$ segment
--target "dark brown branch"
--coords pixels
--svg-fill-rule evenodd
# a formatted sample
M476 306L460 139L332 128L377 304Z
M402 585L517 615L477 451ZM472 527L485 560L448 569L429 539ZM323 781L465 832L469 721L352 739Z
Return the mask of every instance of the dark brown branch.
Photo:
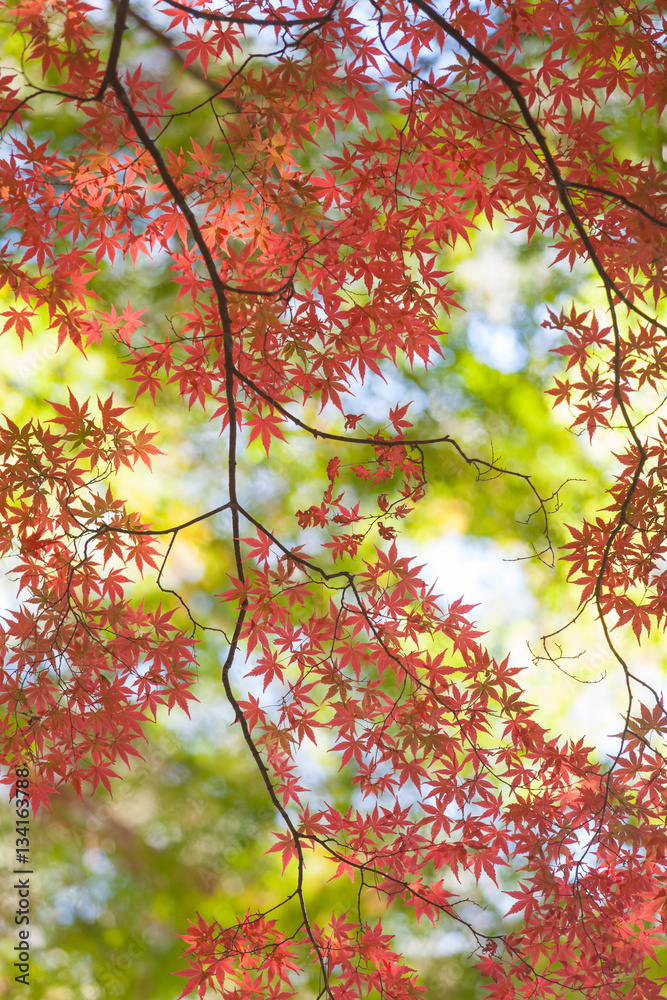
M176 534L182 530L190 526L207 519L230 508L230 503L228 502L222 505L170 528L160 529L136 529L120 527L112 525L106 525L97 532L99 534L105 534L113 531L119 533L131 535L146 536L156 536Z
M123 35L125 30L127 16L129 8L129 0L118 0L117 12L114 27L107 66L103 78L96 96L96 100L101 100L109 84L117 76L117 66L121 48Z
M187 221L191 233L203 257L216 298L223 334L223 345L226 381L225 387L229 425L228 464L228 482L232 519L233 545L238 576L242 583L245 578L240 541L236 475L237 427L237 412L234 391L233 335L226 297L226 289L195 217L180 189L169 172L165 160L144 126L118 76L116 61L110 61L105 77L115 92L138 139L151 157L164 184ZM241 727L244 739L259 770L273 804L283 818L293 836L299 860L299 870L297 891L305 927L326 981L327 977L326 965L309 919L303 889L305 864L298 834L289 815L278 799L268 771L253 740L246 720L233 692L229 676L238 646L247 612L247 601L243 600L239 610L232 638L222 670L222 681L226 696ZM125 18L123 7L119 6L114 36L123 36L119 25ZM127 0L121 0L121 4L127 4Z
M238 577L243 581L244 575L238 530L236 474L237 424L234 390L233 335L225 291L226 287L219 274L214 260L195 217L180 189L171 175L161 153L147 131L132 104L114 68L109 77L109 82L116 94L138 138L151 157L163 182L183 215L204 260L216 297L223 334L223 343L226 379L225 387L229 421L229 448L228 481L233 523L233 540Z
M178 63L181 68L217 94L219 87L214 81L207 78L196 63L191 63L185 66L183 57L173 41L142 15L130 8L128 12L129 17L141 28L153 37L161 46L167 50L174 61ZM118 9L120 0L112 0L114 7Z
M440 14L424 0L409 0L412 4L439 26L443 31L462 46L468 54L506 85L519 109L544 158L545 165L555 184L560 202L583 244L591 262L601 279L605 288L610 290L634 313L667 333L667 327L635 305L622 291L608 274L568 194L568 185L556 163L545 137L538 125L521 90L521 84L481 49L469 41Z
M547 503L556 496L558 491L549 498L543 498L533 483L530 475L501 467L495 463L479 458L469 456L455 438L448 435L432 438L402 438L386 439L378 437L357 437L333 433L308 425L275 400L252 380L245 376L235 366L234 373L237 379L247 385L262 398L276 409L292 423L304 430L316 439L330 440L347 444L366 445L376 448L395 447L418 448L424 445L447 444L453 447L466 464L476 469L479 478L490 473L515 477L524 480L535 497L545 520L545 533L548 544L548 550L552 551L551 541L549 536Z
M186 13L192 17L215 22L242 25L252 25L260 27L288 27L305 25L324 24L330 17L332 12L328 11L325 15L290 19L276 18L261 19L242 16L225 15L218 12L197 10L175 0L163 0L169 5Z
M565 181L565 186L571 189L576 190L589 191L617 201L640 214L650 222L662 228L667 229L667 222L650 213L635 202L614 190L599 186L581 182L575 182Z
M647 454L628 412L621 389L620 355L621 341L614 296L624 303L631 312L667 333L667 327L630 301L607 272L569 196L568 189L584 188L590 190L594 186L569 184L562 176L544 136L530 110L517 81L482 50L468 40L424 0L411 0L412 4L426 15L448 35L459 43L469 55L505 84L517 105L544 158L545 165L557 189L559 200L583 244L590 260L603 283L614 332L614 399L620 410L626 427L638 452L639 458L615 524L606 540L600 569L597 575L594 599L607 647L623 670L628 696L625 712L625 721L619 748L606 774L601 779L602 804L595 830L576 866L574 884L578 885L580 867L600 836L609 806L612 776L624 750L633 702L631 679L638 681L651 691L660 705L661 701L655 690L631 672L627 663L613 642L602 603L602 592L606 571L610 563L613 544L623 526L629 525L628 512L647 459ZM667 226L621 195L598 189L597 193L608 194L647 217L650 221L667 228Z

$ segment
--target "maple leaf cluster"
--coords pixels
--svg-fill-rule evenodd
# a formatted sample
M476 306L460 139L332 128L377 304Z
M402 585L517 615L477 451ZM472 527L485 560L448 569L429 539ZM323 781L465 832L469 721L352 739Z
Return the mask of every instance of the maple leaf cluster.
M3 708L0 732L4 760L14 767L27 755L40 761L35 780L34 804L45 802L60 785L70 784L79 792L84 784L109 786L113 761L139 755L135 745L142 734L142 722L162 704L187 707L195 674L192 645L171 622L174 610L149 610L127 601L128 570L159 569L154 539L103 483L120 463L132 467L140 458L150 466L150 456L157 451L147 431L129 432L119 420L125 410L113 406L113 398L97 401L98 419L70 393L69 406L52 403L56 416L46 425L32 421L20 427L8 419L0 437L3 488L0 548L18 582L20 605L9 613L0 631L0 698Z
M233 572L219 602L234 612L221 686L278 820L274 846L290 888L284 900L227 928L197 917L186 934L185 991L214 989L231 1000L293 997L309 971L330 1000L383 994L401 1000L423 991L367 899L466 930L493 1000L534 996L659 997L665 982L646 963L664 941L667 772L664 765L665 714L662 699L639 679L614 645L614 630L629 625L637 640L666 621L665 422L638 419L664 391L666 176L652 160L619 159L604 110L612 98L663 112L667 99L664 51L665 2L452 1L441 9L423 0L371 0L366 17L344 0L155 2L155 25L128 0L118 0L110 33L82 0L11 0L3 5L23 55L1 78L0 213L8 238L0 249L3 331L24 340L41 324L86 355L112 344L144 404L176 391L184 408L198 407L227 442L225 502L182 525L153 527L114 494L113 475L156 454L150 430L138 430L114 400L54 402L52 420L1 426L0 549L17 580L18 601L0 630L0 744L4 764L30 763L39 803L65 786L108 785L115 761L131 758L159 705L187 707L195 691L194 640L173 619L174 608L151 610L132 595L139 575L165 567L158 542L216 514L227 517ZM442 263L444 250L470 245L475 229L502 220L529 239L544 233L561 261L590 266L602 291L600 306L550 312L545 324L560 334L565 368L550 391L590 440L605 430L619 437L617 477L597 518L573 526L565 557L583 604L594 607L604 639L627 682L628 700L616 757L600 764L590 747L548 734L524 699L515 668L490 656L463 602L444 605L394 539L428 488L424 449L452 448L481 475L508 471L469 455L450 435L428 441L412 436L407 404L394 407L381 427L355 411L360 383L392 364L435 365L443 320L461 303ZM271 462L274 441L289 446L297 434L336 452L328 462L325 494L294 514L294 538L280 538L240 501L239 454L256 441ZM110 301L98 269L140 263L168 269L179 303L172 321L143 330L141 308ZM313 919L304 878L311 858L354 886L357 905L320 926ZM311 800L302 759L308 744L327 749L355 793L346 809ZM181 63L175 91L125 55L133 17ZM464 886L514 879L510 912L522 919L491 933ZM75 143L34 140L30 115L54 95L77 121ZM182 146L170 141L172 123L205 109L210 129ZM244 653L265 694L238 690L230 669ZM190 73L208 92L195 102L177 88ZM282 917L291 899L301 916L292 927ZM309 555L314 531L322 539L320 555Z

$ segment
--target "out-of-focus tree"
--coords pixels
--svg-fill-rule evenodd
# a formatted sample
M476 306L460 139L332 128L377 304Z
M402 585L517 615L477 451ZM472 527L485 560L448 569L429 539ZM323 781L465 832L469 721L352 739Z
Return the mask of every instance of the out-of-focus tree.
M31 952L39 990L75 989L83 995L172 996L179 922L187 950L184 993L218 991L229 997L395 997L472 995L477 979L458 957L469 950L493 997L660 995L664 889L662 696L635 665L637 644L664 623L663 268L665 222L660 120L665 98L661 11L652 5L454 3L444 12L421 0L352 4L128 4L102 12L74 0L6 5L0 202L7 239L0 252L5 340L27 353L5 375L0 544L13 587L2 632L2 749L11 788L18 768L29 768L32 803L53 810L34 830L33 851L45 860L41 950ZM444 532L456 530L521 558L544 625L534 651L541 669L568 671L567 621L597 638L626 687L621 729L611 757L546 731L523 696L502 628L484 640L459 592L441 600L408 552ZM410 957L417 938L456 958ZM574 435L549 404L570 409Z

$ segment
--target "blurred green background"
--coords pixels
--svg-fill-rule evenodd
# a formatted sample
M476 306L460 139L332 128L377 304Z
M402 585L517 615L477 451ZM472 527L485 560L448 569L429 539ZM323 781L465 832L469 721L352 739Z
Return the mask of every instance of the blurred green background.
M188 920L197 913L225 924L275 898L281 878L279 857L265 854L275 819L223 701L219 684L220 659L225 647L220 632L200 633L198 699L190 720L178 711L147 728L143 760L113 783L112 799L103 790L82 802L66 793L32 823L34 942L31 1000L172 1000L181 992L176 973ZM369 378L356 409L383 423L389 406L410 400L416 436L454 435L469 453L533 475L542 495L558 494L551 505L550 532L555 554L567 537L564 524L578 522L603 502L609 454L602 435L593 448L568 430L567 413L554 413L544 391L562 361L548 351L557 344L542 327L546 308L597 300L590 274L552 265L548 244L537 237L529 247L503 227L480 229L471 247L443 254L442 268L452 272L467 312L442 321L444 359L430 370L384 369L385 379ZM529 557L544 547L543 526L524 482L504 475L481 482L451 449L427 451L428 496L403 531L400 544L408 554L427 555L446 601L463 595L472 603L494 654L511 654L526 667L528 695L541 706L541 721L577 736L585 734L605 753L605 738L616 728L616 678L589 620L582 620L566 638L572 680L544 661L532 662L542 634L564 624L575 611L561 564ZM224 446L201 410L184 411L174 390L166 388L154 406L142 398L132 419L160 430L159 445L166 454L156 460L153 475L142 469L118 475L115 489L149 520L171 525L224 502ZM0 376L0 408L15 421L49 417L47 400L64 401L67 383L82 397L114 393L118 404L133 403L134 391L120 352L107 343L85 360L68 344L56 353L50 333L36 328L24 348L5 335ZM317 501L326 483L326 463L335 451L289 434L286 444L273 444L270 465L256 443L243 453L240 472L255 512L285 540L295 535L294 511ZM406 915L389 913L385 919L407 961L418 968L432 1000L467 1000L479 994L479 984L467 961L471 943L451 927L419 927ZM227 526L215 518L178 535L164 583L180 591L196 617L220 629L229 623L212 596L223 589L229 561ZM146 333L161 330L176 307L168 270L144 262L135 269L102 264L95 288L106 300L145 308ZM662 157L663 131L658 122L621 103L615 110L615 135L627 155ZM64 148L76 143L77 120L45 98L27 118L34 138ZM26 993L12 981L13 894L7 877L0 887L0 994L14 1000ZM171 54L137 23L123 52L163 78L179 69ZM343 803L350 789L319 760L313 760L315 793ZM177 119L168 136L173 147L208 128L203 114ZM0 855L7 871L14 815L5 800L0 806ZM340 887L326 884L313 898L314 918L323 922ZM208 87L193 71L181 76L183 102L206 96ZM5 64L19 60L19 42L0 27ZM137 587L137 596L157 602L156 582L148 578ZM13 606L13 583L0 578L0 605ZM491 922L503 908L502 895L487 889Z

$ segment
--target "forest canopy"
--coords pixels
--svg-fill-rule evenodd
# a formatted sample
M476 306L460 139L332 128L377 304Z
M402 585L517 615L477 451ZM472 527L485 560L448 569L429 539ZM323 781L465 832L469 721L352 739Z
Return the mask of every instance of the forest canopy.
M665 403L666 4L662 3L289 0L116 0L102 7L74 0L28 0L3 4L0 116L0 347L0 558L0 750L9 801L2 818L11 862L36 869L29 926L31 995L49 1000L220 995L230 1000L585 997L658 999L667 985L665 712L661 689L667 594ZM14 971L16 886L5 886L5 993L25 995ZM25 797L31 801L30 837L13 833Z

